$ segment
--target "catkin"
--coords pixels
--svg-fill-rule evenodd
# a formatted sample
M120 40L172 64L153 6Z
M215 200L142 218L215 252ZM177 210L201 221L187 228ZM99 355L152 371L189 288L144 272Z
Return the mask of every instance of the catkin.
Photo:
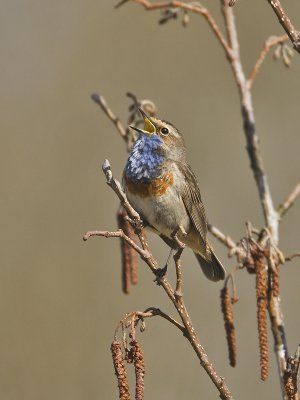
M119 394L119 400L130 400L130 396L129 387L127 376L124 363L123 356L121 348L121 342L117 341L114 341L111 345L111 349L113 361L113 363L118 382Z
M133 248L127 243L124 240L120 239L121 250L122 264L122 289L124 293L128 294L130 291L130 284L138 284L138 258L137 254ZM136 238L133 228L129 222L126 218L126 212L123 207L120 207L117 214L118 226L125 234L127 236L133 240Z
M236 362L236 339L234 323L233 310L232 304L227 286L225 286L221 291L221 308L223 315L226 334L228 349L229 361L231 366L235 368Z
M268 346L267 323L267 273L263 256L259 257L256 261L255 265L256 279L256 286L257 308L257 318L259 339L260 357L261 379L266 380L268 376Z
M138 342L135 339L130 342L133 352L133 362L135 370L136 380L136 386L135 399L138 400L143 400L144 398L144 384L145 368L144 355L142 350Z

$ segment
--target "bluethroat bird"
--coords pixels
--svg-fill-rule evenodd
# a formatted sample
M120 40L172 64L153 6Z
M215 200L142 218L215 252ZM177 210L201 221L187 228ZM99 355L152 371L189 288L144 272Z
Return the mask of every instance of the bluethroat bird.
M174 232L178 232L178 239L193 250L206 277L214 282L225 278L225 270L215 254L206 237L207 231L207 222L198 184L195 175L186 160L186 150L182 135L171 123L149 116L140 108L144 121L144 129L132 127L139 135L132 148L123 173L123 186L129 201L140 215L145 224L153 230L173 249L178 248L174 236Z

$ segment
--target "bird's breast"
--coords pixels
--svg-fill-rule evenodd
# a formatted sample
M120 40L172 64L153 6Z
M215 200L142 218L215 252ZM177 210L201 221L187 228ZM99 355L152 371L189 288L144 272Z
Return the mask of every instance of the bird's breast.
M176 177L173 173L168 171L159 178L155 178L148 182L135 182L128 178L125 172L123 183L129 201L135 209L147 223L149 225L162 234L169 237L174 230L179 226L182 226L188 232L190 225L190 221L181 197L176 186Z
M152 179L148 181L135 181L129 178L125 172L124 177L124 183L127 191L134 195L141 197L158 197L164 195L168 189L168 188L173 186L174 182L174 178L172 173L168 171L161 176L157 178Z

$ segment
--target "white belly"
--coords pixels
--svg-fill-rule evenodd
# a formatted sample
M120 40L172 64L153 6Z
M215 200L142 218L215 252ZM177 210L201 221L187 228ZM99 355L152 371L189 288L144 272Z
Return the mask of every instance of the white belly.
M169 237L174 230L180 226L188 233L190 226L190 221L183 202L174 189L169 188L162 196L152 197L144 197L128 192L127 195L128 199L137 212L141 215L141 217L147 221L151 226L164 235Z

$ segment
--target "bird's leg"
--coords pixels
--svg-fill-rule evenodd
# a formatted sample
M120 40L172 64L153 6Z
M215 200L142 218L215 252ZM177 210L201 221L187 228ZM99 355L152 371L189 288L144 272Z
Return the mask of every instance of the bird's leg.
M149 251L148 245L147 242L145 235L144 228L148 225L141 219L132 219L128 216L125 216L126 220L128 220L132 227L134 231L134 232L138 237L142 245L142 248L145 250Z
M165 275L167 271L168 266L171 258L174 253L175 249L171 248L171 249L168 256L165 266L162 268L157 268L155 272L156 278L153 280L159 285L160 285L160 281Z
M176 267L177 280L177 284L176 293L181 296L181 280L180 261L180 257L185 246L185 244L180 241L177 235L179 231L181 232L183 236L186 236L187 234L184 229L180 226L178 226L170 235L174 242L174 247L171 247L171 249L166 263L164 267L162 268L158 268L156 271L156 277L154 281L159 285L161 280L165 275L167 271L168 265L170 261L172 255L173 255ZM168 243L172 242L166 238L162 237L163 239L164 240ZM179 280L180 282L179 287L178 284ZM175 249L176 253L174 254ZM180 279L179 277L180 274Z
M177 226L171 234L171 238L175 241L179 249L183 249L181 251L181 253L185 246L185 244L184 243L180 241L178 237L178 233L181 232L184 237L188 235L182 226Z
M134 233L138 235L141 233L146 224L140 219L132 219L128 216L126 216L126 220L128 220L132 226L134 230Z
M179 230L181 232L183 236L187 235L186 231L184 230L182 226L178 226L172 233L172 237L176 243L178 247L178 249L174 255L174 259L176 270L176 275L177 279L175 294L176 298L179 299L182 297L182 282L181 263L180 261L181 255L185 247L185 244L179 240L178 235Z
M168 259L167 259L164 269L166 269L166 271L169 264L171 257L173 254L175 250L172 248L171 247L170 252L168 256Z

